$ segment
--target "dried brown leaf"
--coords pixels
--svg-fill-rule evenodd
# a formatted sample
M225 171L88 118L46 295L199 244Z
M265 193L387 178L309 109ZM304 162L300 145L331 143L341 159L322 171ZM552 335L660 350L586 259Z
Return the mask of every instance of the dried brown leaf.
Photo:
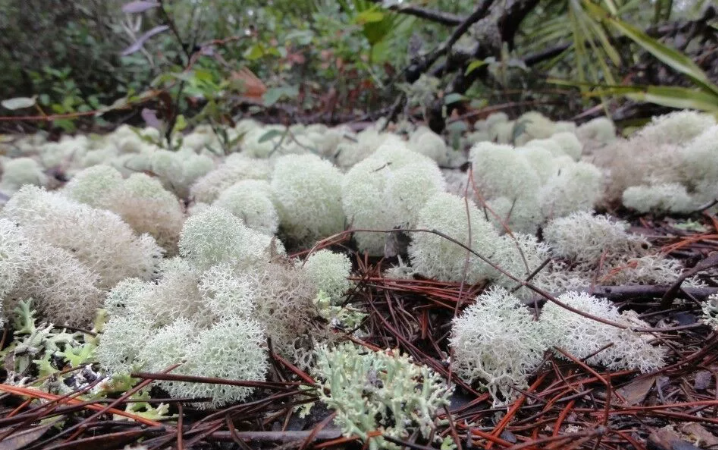
M637 405L643 402L653 386L656 379L655 375L650 377L641 377L622 387L617 389L617 393L626 400L626 405L629 406Z

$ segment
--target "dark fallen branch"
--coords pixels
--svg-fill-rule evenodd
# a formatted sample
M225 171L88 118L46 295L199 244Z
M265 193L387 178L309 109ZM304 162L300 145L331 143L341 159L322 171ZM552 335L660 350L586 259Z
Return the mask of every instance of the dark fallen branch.
M216 431L209 436L209 440L225 441L229 442L237 438L247 441L260 442L264 442L285 443L305 440L312 434L312 430L304 431L234 431L234 433L227 431ZM314 435L312 441L318 441L336 439L342 436L341 430L334 428L320 430Z
M494 0L483 0L469 16L461 22L448 39L442 43L439 47L428 55L418 58L411 63L405 72L406 79L410 84L419 79L422 73L426 73L431 66L442 56L448 53L456 42L468 31L471 26L489 14Z
M303 383L291 382L270 382L262 381L234 380L212 377L207 377L161 373L154 373L138 372L130 375L134 378L140 378L146 380L173 381L198 383L217 384L264 389L283 390L289 390L301 385Z
M672 286L668 285L630 285L626 286L594 286L593 289L587 288L581 290L596 296L609 299L613 301L620 301L646 299L661 299L670 291ZM706 300L711 295L718 294L718 288L714 287L702 287L698 288L690 287L684 287L675 292L675 298L688 299L694 299L702 301ZM543 303L545 300L542 296L525 301L526 304Z
M457 15L411 5L396 4L388 7L387 9L404 14L410 15L438 23L450 26L455 26L461 24L466 18ZM373 3L382 4L384 0L371 0Z
M559 55L568 49L573 44L569 43L563 43L555 46L533 54L525 57L522 59L527 67L531 67L539 63L550 59L555 57Z
M463 94L480 78L486 77L488 72L485 66L466 74L465 67L473 60L484 60L489 57L500 58L504 43L512 50L515 35L522 21L534 8L540 0L508 0L503 2L496 3L485 16L478 21L474 27L477 44L472 51L454 55L449 53L446 62L446 66L440 74L456 72L456 75L444 91L447 96L452 93ZM429 125L435 133L442 132L446 125L446 118L461 104L458 102L445 106L441 99L437 99L429 110Z
M684 272L670 287L662 297L660 305L661 309L667 309L671 307L673 301L681 290L682 283L687 279L696 275L701 272L714 267L718 264L718 254L714 254L701 261L693 268Z

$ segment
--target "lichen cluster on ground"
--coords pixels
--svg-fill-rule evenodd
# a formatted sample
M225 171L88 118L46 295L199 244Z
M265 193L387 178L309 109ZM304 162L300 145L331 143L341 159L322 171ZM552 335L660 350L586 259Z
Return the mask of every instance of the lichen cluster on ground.
M718 198L718 126L712 116L686 111L659 117L629 137L620 138L610 120L601 117L581 125L553 121L533 111L511 120L503 112L480 119L454 150L425 126L376 124L357 133L348 127L263 125L247 119L226 130L233 147L225 149L211 127L200 126L175 140L170 151L157 129L122 126L110 134L66 136L53 143L43 134L2 138L0 145L0 299L8 338L3 349L6 385L33 386L55 396L83 389L98 397L124 392L139 403L127 403L126 415L153 420L170 417L169 402L199 413L254 402L280 402L294 421L317 415L332 419L347 439L359 438L373 448L400 448L410 438L450 449L458 426L470 425L451 401L484 391L495 409L527 401L526 393L558 364L574 364L581 370L651 375L675 366L684 356L675 344L681 330L644 305L611 301L611 289L663 288L658 313L676 306L695 316L694 332L718 328L718 299L711 265L691 271L693 263L675 258L677 250L706 238L713 251L715 242L695 219L716 227L714 200ZM699 229L681 245L668 248L634 226L639 213L653 221L668 213L690 218L674 225ZM131 391L137 380L164 372L155 382ZM175 399L157 406L151 397Z

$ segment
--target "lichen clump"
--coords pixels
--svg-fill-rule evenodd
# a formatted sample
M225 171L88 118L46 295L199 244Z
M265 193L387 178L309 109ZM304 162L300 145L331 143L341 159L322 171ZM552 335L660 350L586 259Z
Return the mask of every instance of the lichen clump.
M379 308L408 286L450 286L435 292L481 292L468 302L460 301L455 316L429 313L426 320L445 320L447 340L436 341L434 358L472 387L487 390L497 405L512 401L548 359L569 355L597 367L648 372L670 363L671 355L644 330L650 326L634 313L586 292L593 285L671 285L685 270L683 262L660 253L628 223L595 210L690 214L718 196L718 126L712 116L686 110L658 118L626 139L617 137L615 124L603 117L581 125L552 120L535 111L514 118L499 112L475 123L472 132L447 137L406 121L396 124L377 123L357 133L347 126L303 125L265 125L245 119L220 131L204 125L172 137L170 147L156 129L123 126L104 136L74 136L50 143L44 135L22 138L3 150L0 195L0 295L5 320L16 309L27 311L29 298L43 320L58 326L98 327L97 347L88 362L99 362L101 372L119 379L139 370L157 372L173 367L173 374L261 382L274 375L271 366L279 360L314 376L320 387L311 393L337 414L335 420L346 435L359 435L370 448L399 448L376 433L405 440L419 434L430 441L450 392L442 376L397 351L373 351L345 341L367 339L372 345L387 345L377 336ZM210 398L197 408L215 408L246 400L258 391L247 385L158 381L157 386L172 397ZM716 296L702 305L703 323L716 327ZM705 286L699 277L689 277L684 286ZM396 310L390 302L392 321L411 310Z
M424 438L428 438L435 426L435 418L438 411L449 404L448 398L450 391L442 379L427 367L414 364L407 355L394 355L362 349L348 342L334 349L322 347L318 351L316 374L322 381L322 389L318 390L321 401L337 413L335 420L345 436L357 435L369 443L369 448L373 450L382 448L397 449L401 447L382 439L381 434L404 440L414 431L419 431ZM373 437L368 433L379 430L381 436Z

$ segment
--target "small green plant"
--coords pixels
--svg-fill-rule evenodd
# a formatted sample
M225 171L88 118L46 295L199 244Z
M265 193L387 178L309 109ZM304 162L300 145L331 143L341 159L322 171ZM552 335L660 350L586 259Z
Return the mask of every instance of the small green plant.
M427 439L437 423L436 416L440 408L447 406L450 390L439 376L426 367L414 364L410 357L367 350L346 342L333 349L322 347L317 352L317 374L323 381L319 390L320 400L337 413L335 420L341 427L345 436L357 435L367 442L371 450L385 449L397 449L401 447L383 439L382 434L404 440L414 431L418 431Z
M32 300L26 300L18 303L14 311L14 340L0 355L5 362L4 368L10 372L8 378L17 381L34 378L35 376L44 377L57 373L66 367L75 368L91 364L96 361L94 353L96 347L91 335L80 332L69 332L62 328L58 328L51 324L42 322L38 323L36 312L32 307ZM51 382L49 389L70 391L69 387L63 384L62 380L73 375L71 373L61 377L60 382Z

